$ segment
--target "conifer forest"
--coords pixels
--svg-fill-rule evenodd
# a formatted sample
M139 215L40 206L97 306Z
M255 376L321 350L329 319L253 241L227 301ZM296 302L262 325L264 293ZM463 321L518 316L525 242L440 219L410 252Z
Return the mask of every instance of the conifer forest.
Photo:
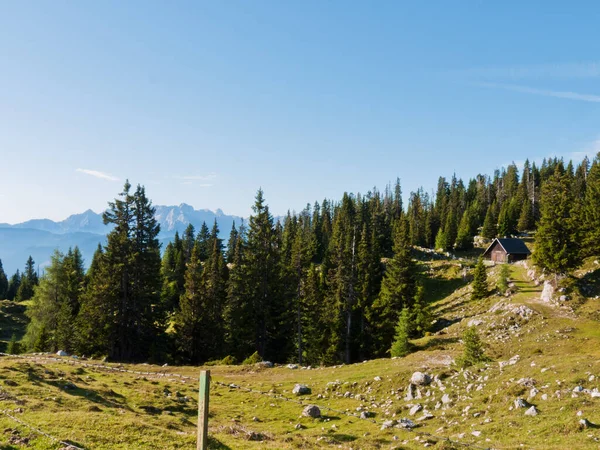
M22 343L31 351L65 351L87 356L105 356L114 361L198 364L225 359L240 362L250 357L281 363L294 362L306 365L330 365L406 353L407 340L427 333L433 320L425 303L428 276L418 261L431 255L426 249L448 252L467 252L473 249L475 235L480 240L526 233L535 235L534 262L549 273L561 274L575 267L588 255L600 254L600 154L593 160L575 164L554 158L543 161L539 167L526 161L521 170L514 163L490 176L479 175L468 180L441 177L431 194L422 188L409 194L404 205L400 180L381 191L375 189L363 194L346 193L339 199L316 202L276 220L270 212L265 192L258 190L249 220L235 224L225 240L216 224L205 224L198 230L191 226L161 249L152 203L142 186L133 187L127 182L103 214L104 223L113 225L105 246L99 246L86 272L78 247L64 254L57 251L39 280L31 257L22 271L8 277L0 267L0 298L30 300L27 314L31 320Z

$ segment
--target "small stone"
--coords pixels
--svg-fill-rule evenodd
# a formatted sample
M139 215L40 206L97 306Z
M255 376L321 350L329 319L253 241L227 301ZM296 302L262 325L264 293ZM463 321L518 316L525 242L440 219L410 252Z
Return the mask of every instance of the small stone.
M444 404L448 404L452 403L452 399L448 394L444 394L441 399L442 403Z
M404 418L401 418L397 425L398 428L402 428L411 429L416 427L416 425L412 420Z
M415 404L409 411L409 415L415 415L415 414L423 409L421 404Z
M380 376L376 376L375 378L374 376L374 381L382 381L382 378Z
M526 402L521 398L517 398L514 402L514 406L516 409L521 408L526 408L527 406L527 402Z
M381 430L384 430L395 426L397 422L394 420L386 420L388 421L384 421L381 427Z
M535 406L531 406L525 413L525 415L530 416L536 416L538 415L538 411Z
M479 437L481 435L481 431L473 431L471 434L476 437Z

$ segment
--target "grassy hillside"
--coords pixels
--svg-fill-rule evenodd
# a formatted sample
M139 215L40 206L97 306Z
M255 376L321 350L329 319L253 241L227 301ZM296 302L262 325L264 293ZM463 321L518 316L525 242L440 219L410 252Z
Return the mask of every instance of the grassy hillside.
M280 367L229 366L211 367L214 382L211 387L210 424L211 448L231 449L334 448L350 449L407 448L463 448L466 443L481 448L585 449L600 446L600 431L592 424L600 422L600 394L594 395L600 373L600 302L598 295L600 266L591 258L574 277L563 281L570 300L548 303L539 300L543 288L529 279L526 266L512 265L513 295L506 297L495 295L473 304L469 299L468 275L464 260L438 260L425 263L432 279L427 287L439 318L431 335L414 342L417 351L405 358L375 360L353 365L311 369ZM84 366L98 362L34 355L0 358L0 409L60 439L88 449L165 449L194 448L198 368L119 365ZM26 448L42 449L66 447L41 436L5 415L0 415L0 449ZM470 323L477 326L492 362L463 371L451 363L462 352L461 333ZM409 380L414 371L426 372L437 378L430 386L420 388L421 399L405 400ZM412 431L396 428L381 429L385 420L409 418L419 425ZM323 406L321 419L300 417L305 403ZM312 389L311 395L296 397L291 392L295 383L304 383ZM491 289L499 268L490 268L488 274ZM524 415L531 404L537 406L538 416ZM527 408L514 408L518 397L527 402ZM409 410L419 403L423 409L412 416ZM366 421L357 417L365 410L372 414ZM583 418L592 423L585 429L578 424ZM1 339L11 338L7 327ZM2 305L2 312L15 305Z

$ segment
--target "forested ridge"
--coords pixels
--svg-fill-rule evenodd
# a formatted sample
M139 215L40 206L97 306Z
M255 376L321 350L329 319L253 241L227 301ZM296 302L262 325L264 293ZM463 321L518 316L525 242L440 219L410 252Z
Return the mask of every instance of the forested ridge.
M114 225L105 247L99 247L86 273L77 247L65 254L57 253L39 281L31 257L23 274L17 272L9 279L0 267L0 298L30 300L28 315L32 319L22 344L34 352L63 350L88 355L105 355L114 360L196 364L223 359L241 361L256 352L260 358L276 362L297 362L308 365L347 363L389 355L394 341L418 336L426 332L431 321L424 303L423 273L414 257L415 246L461 252L472 248L475 235L488 239L535 231L534 262L551 273L562 273L577 266L583 257L600 254L600 153L591 163L586 159L576 165L555 158L544 160L540 167L526 162L521 171L513 164L491 176L479 175L469 180L440 178L434 195L420 189L408 195L408 204L403 206L400 180L381 191L375 189L363 195L346 193L339 201L325 200L308 205L298 213L288 213L283 220L275 222L261 189L257 192L252 214L247 223L234 224L226 243L221 239L217 224L204 224L199 231L190 226L161 251L157 237L159 232L152 204L141 185L133 191L128 182L103 215L104 223Z

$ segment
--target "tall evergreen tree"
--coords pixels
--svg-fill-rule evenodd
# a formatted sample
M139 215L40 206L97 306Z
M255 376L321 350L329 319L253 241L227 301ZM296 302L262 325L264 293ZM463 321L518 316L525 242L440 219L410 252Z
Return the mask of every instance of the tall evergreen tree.
M99 261L99 267L90 281L83 299L79 320L80 324L81 339L91 352L104 353L117 360L144 360L157 354L156 346L159 341L159 329L164 322L153 313L153 308L158 310L162 281L161 275L160 246L157 238L160 228L154 216L155 211L147 197L143 187L138 186L134 194L130 193L131 185L127 181L118 199L109 203L109 208L103 215L104 224L112 224L114 227L107 237L108 242L104 253ZM97 329L92 330L86 323L95 325Z
M51 263L47 268L38 288L27 311L30 320L24 340L26 347L33 348L37 342L37 351L58 351L58 323L62 307L69 304L69 298L67 276L67 270L64 260L64 256L57 249L51 257ZM43 334L43 340L39 338Z
M26 263L25 270L21 278L21 282L18 288L16 299L20 301L28 300L33 297L35 287L37 286L39 282L37 273L35 267L35 263L32 257L30 255Z
M18 269L11 277L9 281L6 295L6 299L11 300L16 300L18 291L21 283L21 275Z
M482 230L481 232L482 236L488 239L494 239L497 235L497 231L496 220L494 212L494 206L490 205L487 210L484 221Z
M175 316L175 335L178 351L185 362L196 364L206 361L208 357L208 330L202 325L209 325L210 318L206 310L206 289L203 285L202 266L200 259L200 250L197 244L193 249L185 275L185 291L179 303L179 310Z
M245 273L247 277L247 293L254 314L255 336L255 349L262 358L281 362L285 357L283 353L289 344L290 335L280 336L281 329L279 320L282 318L284 305L282 301L281 290L279 283L280 267L277 235L272 216L265 201L262 189L258 190L253 208L253 214L249 220L245 253Z
M590 169L587 177L585 195L581 213L582 228L584 232L582 234L582 256L600 255L600 153L598 153Z
M578 245L574 240L575 227L580 226L571 219L572 196L568 178L561 163L556 166L553 174L548 179L542 189L542 196L540 208L541 212L540 222L535 239L535 250L533 254L534 261L541 267L555 274L562 273L576 266L579 258Z
M402 221L396 226L394 245L394 257L387 262L386 270L382 281L380 294L374 305L378 318L377 323L378 327L377 334L380 344L380 348L389 349L394 336L394 332L400 311L404 308L411 308L416 291L416 265L411 256L411 249L408 243L407 223Z
M0 299L5 299L7 298L8 290L9 285L7 276L3 269L2 262L0 259Z

